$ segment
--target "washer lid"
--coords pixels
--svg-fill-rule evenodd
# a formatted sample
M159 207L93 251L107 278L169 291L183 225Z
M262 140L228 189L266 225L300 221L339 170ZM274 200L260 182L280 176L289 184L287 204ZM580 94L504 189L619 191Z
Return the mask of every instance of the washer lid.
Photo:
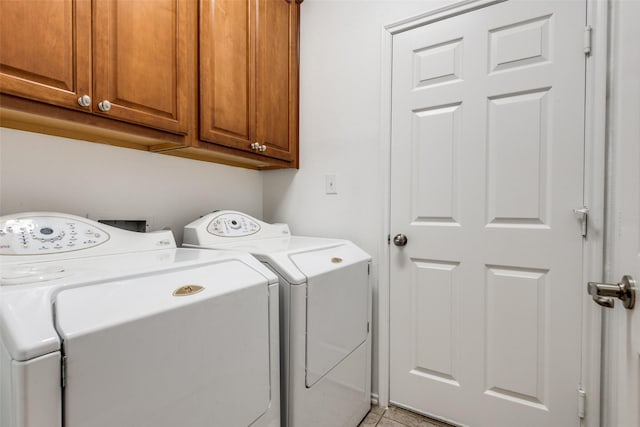
M64 269L64 277L32 283L0 286L0 338L13 360L23 361L59 350L61 343L54 325L52 306L57 293L64 289L98 285L106 282L133 277L155 277L162 272L181 271L203 266L213 266L233 259L243 263L247 269L258 273L271 283L277 283L277 277L250 255L228 251L215 251L191 249L166 249L168 250L148 251L129 254L82 258L39 263L0 265L1 272L23 270L23 274L27 274L32 267L34 271L55 273L60 268ZM109 316L115 316L117 312L113 312Z
M7 286L50 281L64 277L69 274L62 265L48 264L49 265L33 264L19 264L17 265L8 265L2 268L0 272L0 286Z
M248 286L262 284L266 295L267 278L237 259L226 259L216 263L137 277L112 280L93 285L60 290L54 298L56 327L60 336L64 340L75 336L88 334L117 325L156 315L167 310L174 310L201 300L231 293ZM190 286L193 292L179 292Z
M228 260L216 264L180 271L175 271L63 290L55 298L56 327L63 341L66 360L65 413L65 427L110 427L114 426L171 427L183 425L187 419L189 425L248 426L268 409L270 403L269 324L267 281L265 277L238 260Z

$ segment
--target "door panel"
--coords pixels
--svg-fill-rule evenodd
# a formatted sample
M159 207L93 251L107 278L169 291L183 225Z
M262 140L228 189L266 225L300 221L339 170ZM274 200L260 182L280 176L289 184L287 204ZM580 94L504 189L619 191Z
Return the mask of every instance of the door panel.
M253 152L283 160L292 161L297 159L298 119L298 46L299 4L285 0L202 0L200 12L201 38L199 63L201 80L200 115L201 119L200 136L203 140ZM261 149L251 146L258 145Z
M293 1L279 0L258 0L259 8L258 41L256 54L257 110L256 136L259 143L266 145L267 149L261 154L285 160L295 160L298 134L298 40L299 4Z
M405 407L472 426L549 425L579 425L576 396L580 381L580 365L582 241L579 224L572 211L583 203L584 97L584 56L583 52L584 2L531 2L509 1L442 20L396 35L393 41L391 231L409 236L409 244L391 249L391 401Z
M248 1L226 0L202 0L200 14L201 29L200 38L200 139L224 144L239 149L250 149L251 142L255 142L255 68L253 64L255 45L255 36L256 4L255 0Z
M87 109L78 105L78 97L85 95L91 96L91 2L87 0L41 1L3 0L0 16L0 88L3 92L76 109Z
M94 51L95 92L94 105L106 99L111 103L111 109L103 113L107 116L179 133L187 133L189 83L192 79L189 57L193 42L191 35L195 24L195 4L190 1L166 0L144 1L127 1L105 0L94 3L95 30ZM101 113L100 109L96 107L95 112Z

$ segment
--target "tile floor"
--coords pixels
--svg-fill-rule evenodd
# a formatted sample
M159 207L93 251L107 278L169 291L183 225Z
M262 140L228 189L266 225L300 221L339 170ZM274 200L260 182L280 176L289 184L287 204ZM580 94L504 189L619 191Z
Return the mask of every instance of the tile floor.
M357 427L453 427L448 424L419 415L403 409L391 406L385 410L377 406L372 406L371 410Z

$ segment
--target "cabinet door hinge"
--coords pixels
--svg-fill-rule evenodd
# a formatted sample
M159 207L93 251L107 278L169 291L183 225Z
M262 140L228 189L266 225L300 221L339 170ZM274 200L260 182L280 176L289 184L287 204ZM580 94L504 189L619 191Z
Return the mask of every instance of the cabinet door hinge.
M368 263L367 266L368 267L367 270L368 275L371 275L371 263Z
M370 331L370 323L368 320L367 325L367 335Z
M586 393L582 388L578 388L578 417L581 419L585 418L585 411L586 397Z
M388 233L387 240L388 245L390 245L391 241L390 235Z
M584 36L584 53L587 57L591 55L592 45L592 28L589 24L585 27Z
M65 389L66 384L67 368L67 356L63 356L61 360L61 387Z

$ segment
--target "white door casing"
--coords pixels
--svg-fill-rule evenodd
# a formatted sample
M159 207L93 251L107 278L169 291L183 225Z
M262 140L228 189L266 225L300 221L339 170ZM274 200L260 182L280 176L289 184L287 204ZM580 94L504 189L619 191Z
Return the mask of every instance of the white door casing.
M609 132L609 185L608 222L610 226L607 241L607 267L606 281L615 283L619 282L623 275L631 275L636 281L636 287L640 285L640 82L640 51L638 45L640 34L638 23L640 16L640 1L613 1L612 6L611 33L612 57L613 65L610 77ZM626 310L620 301L616 300L614 309L605 311L606 322L604 379L605 385L603 427L640 427L640 305L637 301L634 310Z
M476 426L539 425L579 425L577 393L580 381L583 239L573 209L583 205L585 60L583 50L586 2L508 2L491 5L394 35L393 42L391 156L390 232L409 235L409 243L404 248L390 247L390 400L394 403L458 423Z

